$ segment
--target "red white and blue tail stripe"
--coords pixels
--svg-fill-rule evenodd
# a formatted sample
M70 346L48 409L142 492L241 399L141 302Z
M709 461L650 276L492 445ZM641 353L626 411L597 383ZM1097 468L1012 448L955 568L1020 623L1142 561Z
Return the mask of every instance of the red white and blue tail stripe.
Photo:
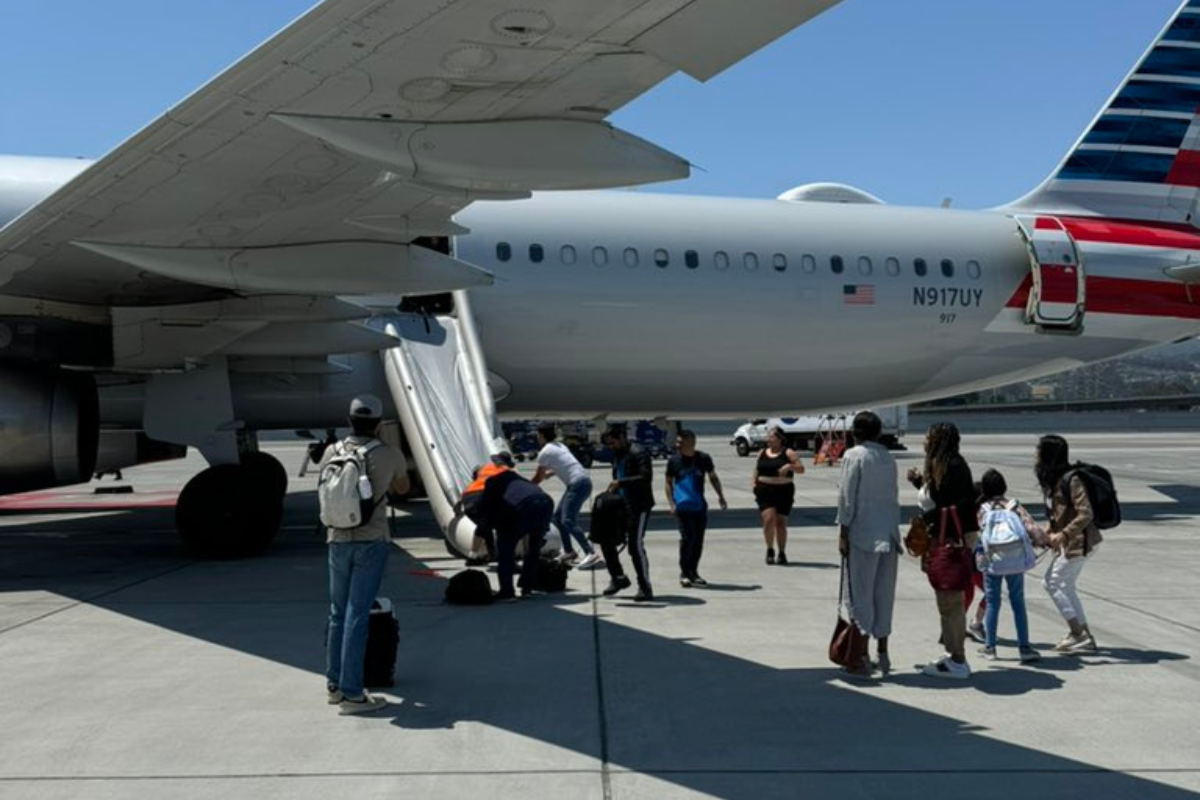
M1076 216L1091 216L1200 225L1200 0L1187 0L1060 166L1043 185L1011 206L1013 210Z

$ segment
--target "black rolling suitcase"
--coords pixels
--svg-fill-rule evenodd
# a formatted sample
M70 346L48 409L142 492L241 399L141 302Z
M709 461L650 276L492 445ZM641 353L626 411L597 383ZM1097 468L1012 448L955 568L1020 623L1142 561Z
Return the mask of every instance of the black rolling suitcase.
M377 598L372 607L369 618L368 631L364 663L364 685L369 688L390 687L394 685L394 674L398 645L398 622L394 614L391 601L386 598Z

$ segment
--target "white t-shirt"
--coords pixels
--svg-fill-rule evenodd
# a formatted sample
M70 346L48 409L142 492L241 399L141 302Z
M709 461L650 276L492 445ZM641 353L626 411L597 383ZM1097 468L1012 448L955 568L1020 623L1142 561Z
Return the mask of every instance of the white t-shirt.
M550 471L562 480L565 484L569 485L589 476L587 472L566 446L556 441L547 443L539 453L537 457L538 465Z

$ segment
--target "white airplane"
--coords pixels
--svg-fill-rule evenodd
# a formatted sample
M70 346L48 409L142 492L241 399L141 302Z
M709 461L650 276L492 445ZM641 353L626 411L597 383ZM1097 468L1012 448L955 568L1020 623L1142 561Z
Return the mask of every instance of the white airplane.
M280 465L255 452L257 430L337 427L351 395L365 390L390 397L451 544L465 551L472 533L451 510L468 470L495 448L496 412L518 417L746 415L917 400L1008 383L1200 333L1200 232L1193 223L1200 186L1200 0L1186 1L1049 179L1017 202L988 212L891 207L859 189L833 184L802 186L770 201L586 191L683 177L688 163L603 121L610 113L677 70L704 80L839 0L548 2L512 9L486 0L430 1L327 0L97 163L0 158L0 490L11 492L85 481L95 469L137 464L155 454L155 441L197 447L211 464L181 494L176 517L186 542L209 552L253 552L273 537L286 478Z

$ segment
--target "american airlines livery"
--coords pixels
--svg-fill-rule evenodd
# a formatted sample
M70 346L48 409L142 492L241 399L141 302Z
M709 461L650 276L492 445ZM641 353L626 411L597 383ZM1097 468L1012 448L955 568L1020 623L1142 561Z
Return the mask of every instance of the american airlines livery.
M775 199L740 200L598 191L684 177L689 163L608 123L607 116L679 70L703 81L834 5L838 0L620 0L545 0L513 6L490 0L327 0L97 162L0 157L0 491L16 492L86 481L95 471L150 461L184 445L199 449L211 466L185 486L176 508L180 534L199 553L246 554L265 548L277 529L286 476L279 463L257 451L257 431L338 427L351 395L368 390L387 398L451 544L465 552L473 531L452 509L471 469L498 446L496 418L756 415L932 398L1036 376L1197 334L1200 323L1200 233L1196 218L1200 173L1200 0L1186 1L1047 181L1008 206L984 211L892 207L860 190L837 184L802 185Z

